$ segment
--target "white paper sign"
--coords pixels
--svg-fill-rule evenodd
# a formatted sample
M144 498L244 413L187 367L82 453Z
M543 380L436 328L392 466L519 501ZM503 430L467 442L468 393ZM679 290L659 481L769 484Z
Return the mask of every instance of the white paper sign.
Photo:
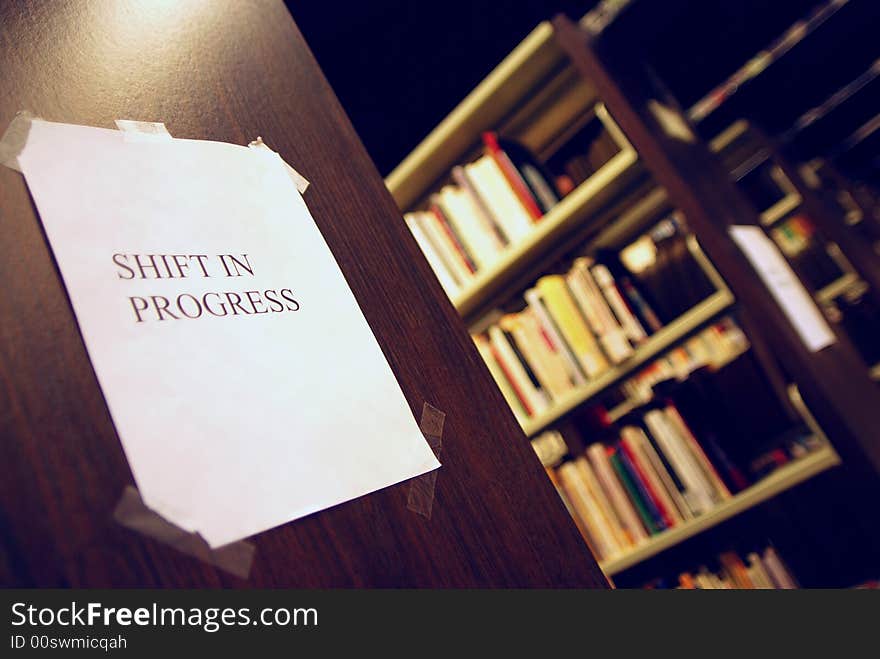
M729 228L730 234L745 254L809 350L815 352L835 342L835 336L825 319L808 292L797 277L776 246L758 226L737 225Z
M273 152L222 143L179 139L127 141L119 131L34 121L19 162L47 233L96 372L144 503L184 529L201 533L211 546L217 547L435 469L440 465L422 436L399 387L342 274L279 157Z

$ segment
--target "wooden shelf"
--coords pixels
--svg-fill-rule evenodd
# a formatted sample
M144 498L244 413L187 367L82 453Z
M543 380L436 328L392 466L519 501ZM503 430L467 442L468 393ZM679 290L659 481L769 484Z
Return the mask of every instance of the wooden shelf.
M630 148L626 148L616 155L590 178L565 197L545 215L525 239L507 249L491 266L478 273L466 287L451 299L461 316L466 317L489 297L500 289L533 261L536 256L545 250L559 238L609 202L638 175L638 155Z
M654 334L638 348L632 356L622 363L606 371L585 385L574 390L537 416L522 420L522 427L527 436L531 437L561 417L604 391L670 347L731 306L735 299L728 289L721 289Z
M652 537L640 545L616 557L599 563L606 575L610 577L641 562L746 510L755 506L840 463L840 458L829 444L778 469L757 483L744 490L707 513Z

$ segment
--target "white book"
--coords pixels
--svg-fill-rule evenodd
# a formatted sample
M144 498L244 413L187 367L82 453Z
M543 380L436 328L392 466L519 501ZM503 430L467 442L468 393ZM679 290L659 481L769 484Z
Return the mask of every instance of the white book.
M436 201L460 238L465 243L465 247L474 260L478 270L484 270L498 259L499 252L491 236L482 225L479 215L479 211L469 194L464 190L452 185L448 185L443 187L436 196Z
M798 589L797 583L788 571L774 548L768 547L764 552L762 559L763 564L767 572L778 589Z
M525 292L525 299L544 332L563 361L567 373L572 383L576 386L584 385L586 380L575 357L567 343L563 339L555 323L544 305L540 292L535 287Z
M442 260L423 229L412 214L406 214L404 217L407 225L438 279L441 285L449 297L453 297L461 288Z
M680 438L673 433L667 425L666 420L660 410L652 410L642 417L652 435L664 451L665 455L686 488L683 497L692 511L698 515L709 511L714 507L715 501L711 494L712 488L705 478L692 455L683 444Z
M608 458L605 448L602 444L597 443L592 445L587 449L586 453L600 484L623 527L629 536L631 544L637 544L646 539L648 535L644 528L632 503L627 496L615 474Z
M421 226L428 238L434 246L444 263L462 286L472 279L473 275L467 267L457 249L441 225L439 220L432 212L417 212L413 214L417 223Z
M602 514L601 522L611 534L619 550L631 546L631 541L625 531L623 523L617 515L610 501L601 486L586 456L581 456L575 461L594 499L598 505Z
M774 589L774 585L770 577L766 571L759 555L755 552L752 552L747 555L748 566L747 573L755 588L760 589Z
M510 408L521 425L523 420L528 416L525 409L516 394L511 384L493 355L487 337L480 335L473 335L472 337L477 347L480 354L487 366L492 376L502 393Z
M498 325L493 325L489 330L489 339L503 362L502 369L513 380L512 384L524 397L528 407L527 411L531 410L530 417L546 410L549 403L546 393L542 390L535 387L515 353L503 331Z
M562 397L573 388L561 359L550 347L540 332L540 328L529 308L515 315L515 321L506 321L508 325L501 325L512 332L526 360L545 390L556 400Z
M643 432L640 428L629 426L622 429L621 434L621 440L638 459L638 463L649 483L651 489L660 501L663 507L668 513L674 524L682 523L683 519L678 507L673 499L672 494L666 486L662 478L645 450L644 445L647 441L643 436Z
M635 438L650 463L656 472L682 518L685 520L692 519L695 515L676 486L669 472L649 439L645 434L643 429L638 428Z
M591 272L604 297L613 311L621 326L629 339L635 343L640 343L646 339L647 335L638 318L634 315L618 290L613 277L607 267L601 264L596 264L591 268Z
M675 407L671 405L665 408L664 413L675 430L684 439L687 446L694 455L698 464L720 499L724 500L729 499L733 496L719 475L700 445Z
M616 337L605 329L604 325L595 312L589 292L583 280L583 274L573 268L566 276L566 283L574 300L587 322L589 328L596 337L603 352L613 364L619 364L631 354L632 350L622 331Z
M469 179L485 204L490 210L494 218L512 243L516 243L530 234L533 224L530 216L509 184L500 168L491 156L485 155L470 164L464 166Z

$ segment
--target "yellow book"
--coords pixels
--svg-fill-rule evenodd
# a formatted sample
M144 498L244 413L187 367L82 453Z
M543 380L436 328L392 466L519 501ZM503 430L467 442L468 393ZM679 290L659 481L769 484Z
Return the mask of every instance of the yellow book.
M567 287L564 276L560 275L548 275L538 280L537 287L547 308L576 358L588 376L595 377L607 369L608 363L600 348L596 339L588 328Z

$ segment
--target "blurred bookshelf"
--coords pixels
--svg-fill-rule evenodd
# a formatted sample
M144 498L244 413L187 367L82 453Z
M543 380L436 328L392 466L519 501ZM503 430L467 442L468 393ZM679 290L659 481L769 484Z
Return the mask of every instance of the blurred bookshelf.
M858 303L873 284L873 270L865 271L866 255L838 230L839 219L774 143L746 120L736 120L704 143L694 136L681 113L683 142L713 165L693 172L680 144L670 145L676 114L665 126L640 101L639 76L608 63L613 54L626 61L614 39L618 14L631 23L644 3L603 3L579 22L542 23L387 177L386 183L503 394L606 575L616 577L698 537L724 529L727 521L745 514L760 514L780 496L856 457L866 464L878 459L878 427L863 414L866 401L880 401L870 379L880 379L880 355L861 354L867 366L843 391L826 394L858 361L860 348L844 332L842 298ZM726 230L733 222L756 225L774 242L833 329L837 342L817 355L807 351L741 256L736 256ZM736 392L745 398L716 408L740 431L761 436L750 456L729 460L722 448L703 449L702 442L730 441L730 429L712 427L692 402L721 383L740 386L758 373L762 385ZM493 159L507 196L524 219L513 238L497 200L487 199L488 185L473 181ZM469 228L478 225L503 236L480 254ZM756 412L737 419L737 405L761 407L748 397L772 401L766 424ZM642 470L654 470L621 500L608 493ZM695 496L697 463L703 464L706 503L694 507L683 495ZM472 196L467 214L442 195ZM605 453L630 471L602 472ZM681 431L656 442L654 435L674 426ZM660 482L672 494L651 501ZM817 407L815 417L800 391ZM700 119L713 111L703 103Z

